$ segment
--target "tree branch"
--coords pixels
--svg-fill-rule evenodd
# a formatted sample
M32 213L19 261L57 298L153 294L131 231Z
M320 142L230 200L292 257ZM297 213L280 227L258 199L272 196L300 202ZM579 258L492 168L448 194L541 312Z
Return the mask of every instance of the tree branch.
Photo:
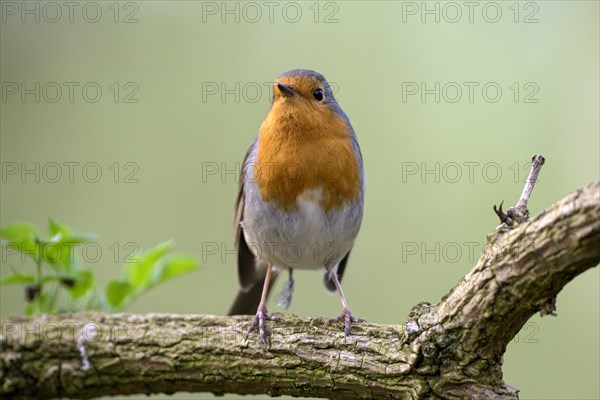
M600 262L600 180L567 196L534 218L511 229L504 224L488 236L488 244L477 264L437 306L422 302L413 308L405 325L354 324L351 337L345 337L339 326L328 326L323 318L307 319L285 314L285 322L268 323L268 347L259 345L256 335L244 337L253 317L230 317L182 315L141 315L86 313L11 319L3 322L0 340L0 397L24 399L65 397L86 398L116 394L194 392L284 395L338 399L381 398L393 399L448 398L517 399L517 391L502 382L502 357L508 343L531 316L544 307L571 279Z

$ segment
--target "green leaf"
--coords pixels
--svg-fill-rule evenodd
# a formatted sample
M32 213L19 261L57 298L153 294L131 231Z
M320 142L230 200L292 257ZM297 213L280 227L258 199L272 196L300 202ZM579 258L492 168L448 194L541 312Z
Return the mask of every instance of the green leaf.
M91 234L73 234L64 237L61 242L65 245L78 245L91 242L97 238L97 235Z
M4 227L0 231L0 235L5 239L11 241L18 241L24 237L31 237L35 238L37 235L37 229L34 225L26 223L17 222Z
M165 262L157 265L154 272L153 283L156 284L161 283L176 277L187 273L197 269L199 267L199 263L196 258L191 256L179 255L170 258Z
M49 242L58 242L62 240L62 238L72 235L72 230L68 227L59 223L55 219L50 218L48 228L48 237L50 238Z
M96 237L94 235L86 234L76 234L63 237L57 237L59 241L44 244L42 248L42 258L54 267L69 271L73 270L77 263L76 256L76 251L75 247L84 243L88 243Z
M1 280L0 281L0 285L21 284L32 284L36 281L33 275L15 273Z
M127 282L120 281L116 280L112 280L107 283L106 289L106 298L109 305L113 308L117 308L121 306L124 300L132 291L132 286Z
M68 290L72 298L80 298L86 295L92 287L94 283L94 278L93 274L89 271L80 271L75 275L73 277L75 284L73 287Z
M42 283L45 284L51 282L58 281L62 278L60 276L56 275L44 275L42 279Z
M43 244L41 248L41 256L43 260L60 270L71 271L76 264L76 251L75 249L76 243L66 242L58 241L60 242L52 242Z
M48 234L51 238L47 241L42 241L41 254L42 258L54 267L63 267L63 269L71 270L74 263L75 265L74 247L80 244L87 243L95 239L96 235L86 234L74 234L70 228L60 223L53 219L49 219L48 230Z
M58 242L52 242L41 245L41 255L42 259L50 264L57 265L63 265L63 260L67 259L70 257L69 253L70 249L63 246Z
M174 243L173 241L168 241L162 243L151 249L136 256L137 262L130 264L127 269L127 277L132 286L137 289L145 288L151 284L153 268L158 261L173 247Z
M14 247L17 251L31 255L35 260L38 250L38 246L36 243L36 238L38 234L37 228L32 224L17 222L0 229L0 236L9 242L9 246Z

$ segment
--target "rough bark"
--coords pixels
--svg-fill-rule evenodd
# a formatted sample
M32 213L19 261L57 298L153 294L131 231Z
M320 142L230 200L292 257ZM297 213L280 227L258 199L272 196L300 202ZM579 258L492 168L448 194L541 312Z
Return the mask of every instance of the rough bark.
M191 315L140 315L89 313L12 319L3 322L0 340L0 398L40 399L62 397L87 398L116 394L194 392L284 395L338 399L384 398L389 399L462 398L517 399L517 391L502 381L502 357L507 345L530 317L539 311L546 311L557 294L571 279L600 262L600 180L573 193L535 217L512 228L503 223L488 238L488 244L477 264L437 306L421 303L413 308L405 325L354 324L348 338L339 325L329 325L322 319L308 319L285 315L285 322L267 322L269 344L263 346L258 343L256 334L245 335L253 318Z

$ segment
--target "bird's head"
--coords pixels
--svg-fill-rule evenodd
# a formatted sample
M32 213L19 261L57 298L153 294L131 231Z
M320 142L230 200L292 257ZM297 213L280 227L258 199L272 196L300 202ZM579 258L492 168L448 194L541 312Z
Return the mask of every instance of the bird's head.
M303 69L296 69L284 73L275 80L273 88L273 103L260 131L267 129L274 129L280 132L299 133L310 136L315 135L320 136L334 132L341 134L348 134L347 118L337 103L331 88L324 76L317 72Z
M274 102L287 102L290 106L297 102L306 102L310 104L328 106L333 104L337 104L330 86L324 76L317 72L309 70L300 69L296 69L284 73L277 78L274 84Z

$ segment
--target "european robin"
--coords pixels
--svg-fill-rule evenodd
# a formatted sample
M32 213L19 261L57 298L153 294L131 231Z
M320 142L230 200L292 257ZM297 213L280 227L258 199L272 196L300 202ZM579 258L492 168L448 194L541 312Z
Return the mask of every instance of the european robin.
M339 292L343 308L341 316L331 320L344 322L344 334L349 335L351 322L365 321L352 316L340 285L352 247L359 231L363 213L365 177L361 152L353 129L347 116L338 104L326 79L315 71L296 69L281 74L274 83L272 105L245 157L241 171L239 189L235 209L235 239L240 290L228 314L257 314L252 330L258 325L261 342L265 342L264 320L279 320L267 312L266 303L271 284L279 272L288 269L290 277L283 294L283 302L289 305L293 288L292 269L323 270L326 289Z

